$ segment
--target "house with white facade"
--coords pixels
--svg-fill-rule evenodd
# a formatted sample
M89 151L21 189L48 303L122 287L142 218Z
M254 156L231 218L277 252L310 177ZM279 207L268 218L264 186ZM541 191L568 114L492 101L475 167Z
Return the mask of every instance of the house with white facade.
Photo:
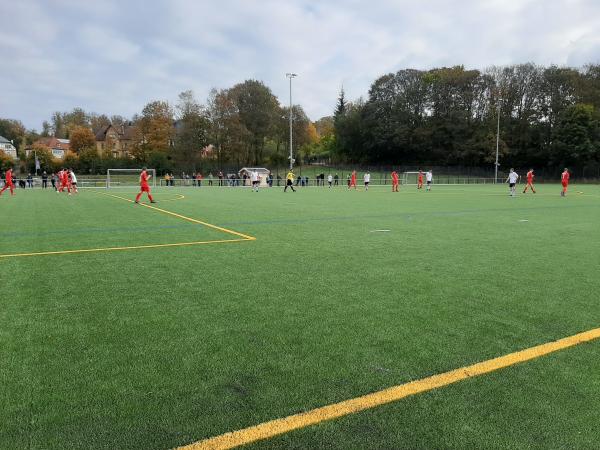
M4 152L7 155L11 157L16 160L17 159L17 151L12 142L2 136L0 136L0 150Z

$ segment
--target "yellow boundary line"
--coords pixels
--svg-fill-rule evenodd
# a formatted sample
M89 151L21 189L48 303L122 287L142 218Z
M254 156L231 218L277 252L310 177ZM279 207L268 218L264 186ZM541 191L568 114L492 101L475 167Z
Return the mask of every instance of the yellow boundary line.
M43 256L73 254L116 251L173 247L191 246L209 244L250 241L256 240L257 238L191 218L159 208L141 202L140 205L175 217L239 237L237 239L215 240L160 244L152 244L132 246L112 247L85 249L80 249L53 251L33 252L6 254L0 254L0 259L4 259L22 257ZM101 193L104 195L134 203L132 200L111 194Z
M34 252L26 253L6 254L0 255L0 259L7 258L12 258L34 256L62 255L67 254L73 254L99 252L104 252L125 250L146 249L170 247L190 246L206 244L211 244L249 241L246 239L228 239L224 240L199 241L191 242L172 243L164 244L152 244L135 246L113 247L102 248L82 249L56 251Z
M352 399L318 408L302 413L266 422L255 426L224 434L188 445L180 448L186 450L228 449L266 439L323 422L383 405L414 395L450 385L460 381L482 375L547 355L551 353L600 338L600 327L582 333L478 363L400 385Z
M184 216L180 214L169 211L144 203L139 203L141 206L155 210L163 213L169 215L194 223L202 225L216 230L234 235L242 238L246 240L256 240L256 238L251 236L247 235L225 228L221 227L205 222L195 219ZM111 194L103 193L101 194L104 195L120 199L131 203L135 203L133 200L115 195Z
M187 198L182 194L173 194L176 196L172 198L161 199L160 202L161 203L170 202L174 201L183 200ZM125 195L129 193L124 192L117 192L117 194L121 194ZM105 195L107 194L103 193L101 193ZM104 189L106 188L101 188ZM111 194L114 195L116 194Z

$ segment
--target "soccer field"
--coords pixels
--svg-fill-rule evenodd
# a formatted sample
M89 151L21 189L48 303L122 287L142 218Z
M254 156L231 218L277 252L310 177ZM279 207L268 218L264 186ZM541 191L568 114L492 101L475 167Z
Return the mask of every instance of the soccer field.
M443 373L600 327L600 186L572 186L566 198L560 198L558 185L538 185L538 193L509 197L507 186L482 186L435 186L430 193L406 186L394 194L387 186L349 192L346 188L306 188L284 194L281 189L204 188L155 189L156 208L131 203L135 190L86 190L72 197L47 190L18 191L16 197L0 196L2 224L0 231L0 448L173 448ZM600 338L534 359L392 402L252 443L248 448L599 448Z

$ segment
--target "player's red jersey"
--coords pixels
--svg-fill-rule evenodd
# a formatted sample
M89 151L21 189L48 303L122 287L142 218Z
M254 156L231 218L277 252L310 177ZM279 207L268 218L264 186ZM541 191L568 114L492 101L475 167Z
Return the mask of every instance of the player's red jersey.
M568 171L564 171L562 174L561 179L563 184L568 184L569 182L570 177L570 173Z
M5 176L6 184L12 184L13 181L12 176L12 169L8 169L10 170L7 170Z
M529 171L528 173L527 171L527 179L528 183L532 183L533 181L534 176L533 171Z
M399 180L397 172L393 171L395 172L391 172L393 173L391 174L393 183L397 184Z
M148 175L145 169L140 174L140 191L137 195L135 201L135 203L139 203L141 197L143 192L146 192L151 203L155 203L155 202L150 192L150 187L148 183L149 176Z
M140 186L144 188L148 188L149 187L148 180L148 176L146 171L142 171L140 175Z
M354 183L356 180L356 174L354 171L351 176L351 179Z
M423 173L420 171L418 175L418 180L421 181L423 180Z

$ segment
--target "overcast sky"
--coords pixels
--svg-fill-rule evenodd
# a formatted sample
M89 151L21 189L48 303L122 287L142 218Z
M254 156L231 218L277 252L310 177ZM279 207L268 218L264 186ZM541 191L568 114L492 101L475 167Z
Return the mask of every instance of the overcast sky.
M204 102L211 87L226 88L250 78L263 80L284 104L288 102L288 85L284 73L292 71L299 74L293 85L294 103L300 103L313 120L331 114L342 83L349 99L365 96L372 81L383 74L405 68L428 68L463 64L468 68L526 62L577 66L600 61L600 0L430 0L426 2L398 0L262 0L147 0L0 0L0 62L0 117L20 119L30 128L40 129L42 121L49 118L53 111L65 111L77 106L92 112L130 116L140 111L148 101L159 99L175 102L180 91L191 89Z

